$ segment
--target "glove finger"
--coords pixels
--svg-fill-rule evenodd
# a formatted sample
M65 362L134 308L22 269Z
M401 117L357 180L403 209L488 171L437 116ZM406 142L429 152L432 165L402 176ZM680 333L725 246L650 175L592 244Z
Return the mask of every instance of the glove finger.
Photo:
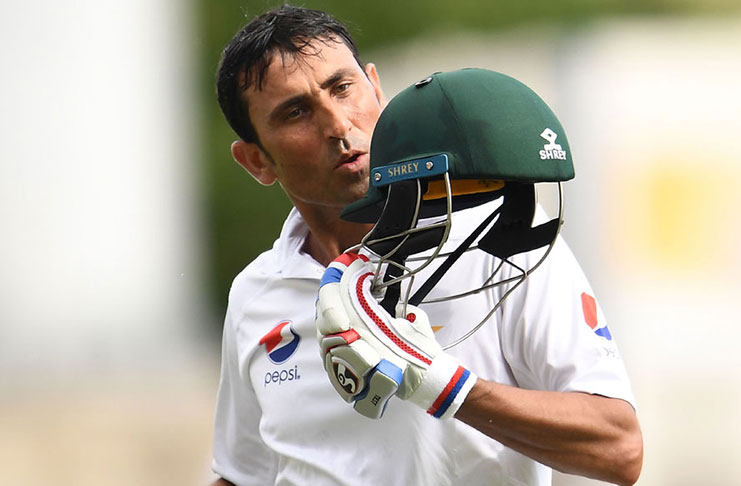
M368 295L372 297L370 290L370 283L375 273L375 267L364 257L360 257L351 262L345 270L340 281L343 293L350 294L357 292L362 286L358 284L358 280L369 278L368 283Z
M319 333L325 335L339 333L348 330L351 326L349 317L340 294L344 291L340 283L344 277L349 265L355 262L363 263L368 258L352 253L344 253L330 263L323 275L320 284L320 288L316 304L316 323Z
M366 379L368 384L363 392L363 394L356 399L354 407L356 411L367 417L374 419L380 418L383 414L387 404L390 399L396 392L403 379L403 370L389 361L382 359L379 363L372 371Z
M372 294L371 285L374 275L374 269L371 263L357 259L345 271L340 281L341 289L340 293L345 308L354 310L352 327L369 329L376 338L384 340L384 333L378 330L379 326L383 328L393 317L379 304Z
M358 340L350 344L333 348L328 352L325 358L325 368L332 384L340 395L349 402L362 392L366 385L365 378L381 359L379 355L372 346L362 340Z
M346 345L360 339L360 335L353 329L341 333L324 336L320 339L321 356L324 358L328 351L333 348L342 345Z
M364 255L359 254L351 252L347 252L342 254L331 262L330 266L336 265L339 266L349 267L353 263L358 260L368 262L368 258Z
M318 332L323 335L327 335L339 333L350 329L350 319L343 305L340 293L340 287L339 283L324 283L320 288L318 298L316 304L316 324Z

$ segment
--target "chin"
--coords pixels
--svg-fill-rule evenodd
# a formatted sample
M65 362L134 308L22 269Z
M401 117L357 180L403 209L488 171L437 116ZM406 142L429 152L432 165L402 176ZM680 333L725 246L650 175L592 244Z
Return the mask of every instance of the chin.
M359 185L356 191L353 191L347 204L354 202L364 197L367 192L368 188L368 183L367 178L364 184Z

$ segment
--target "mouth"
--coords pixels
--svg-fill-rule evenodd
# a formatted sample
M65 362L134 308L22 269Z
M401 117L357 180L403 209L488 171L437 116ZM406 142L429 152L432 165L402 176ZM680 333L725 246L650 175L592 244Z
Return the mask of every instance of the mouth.
M335 170L343 167L351 168L355 168L364 162L367 154L364 152L352 152L342 156L337 164L336 163Z

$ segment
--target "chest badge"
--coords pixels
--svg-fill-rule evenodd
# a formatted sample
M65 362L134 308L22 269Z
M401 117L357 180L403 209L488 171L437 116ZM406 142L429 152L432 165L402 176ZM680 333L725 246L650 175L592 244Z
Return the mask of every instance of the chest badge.
M276 364L281 364L287 361L295 352L302 338L294 331L291 321L286 320L279 323L270 331L261 338L259 342L260 345L265 345L268 357L270 361Z

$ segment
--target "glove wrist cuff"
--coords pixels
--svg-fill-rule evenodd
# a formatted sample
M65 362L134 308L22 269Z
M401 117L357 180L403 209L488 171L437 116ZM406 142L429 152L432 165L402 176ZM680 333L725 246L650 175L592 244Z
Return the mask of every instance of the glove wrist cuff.
M434 417L445 419L453 417L464 401L477 379L476 375L462 366L456 359L442 352L432 362L424 378L413 394L409 397L409 401L421 407Z

